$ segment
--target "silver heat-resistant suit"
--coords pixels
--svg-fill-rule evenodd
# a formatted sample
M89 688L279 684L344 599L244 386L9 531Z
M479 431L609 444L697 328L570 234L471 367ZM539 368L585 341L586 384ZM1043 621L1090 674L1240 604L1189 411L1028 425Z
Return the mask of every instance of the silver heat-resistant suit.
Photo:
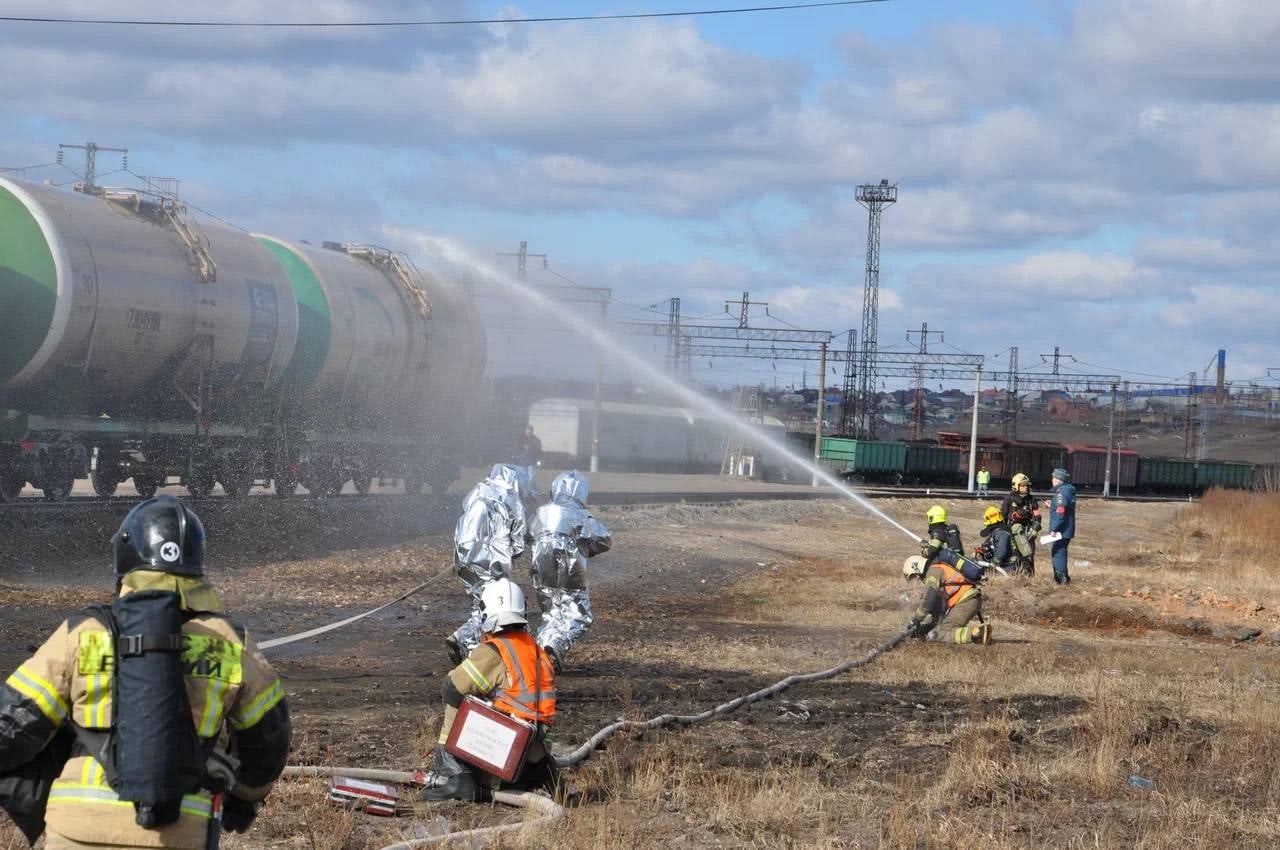
M549 502L538 509L530 525L530 534L533 540L532 577L542 614L537 636L538 644L549 649L560 664L573 644L588 631L594 620L588 594L587 559L608 551L612 543L610 531L587 510L588 483L584 475L575 470L562 473L552 482Z
M526 516L521 496L530 486L527 468L509 464L494 465L488 476L473 488L464 501L463 513L455 529L455 569L471 597L471 616L451 635L465 654L478 645L481 638L481 592L486 582L492 579L513 577L513 560L525 550Z

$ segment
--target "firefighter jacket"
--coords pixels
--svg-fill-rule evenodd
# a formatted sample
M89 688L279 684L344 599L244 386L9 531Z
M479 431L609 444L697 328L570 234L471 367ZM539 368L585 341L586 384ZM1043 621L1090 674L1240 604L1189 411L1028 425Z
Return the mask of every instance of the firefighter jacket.
M987 560L996 565L1003 566L1008 562L1013 553L1011 533L1006 525L1001 522L984 528L980 533L984 541L975 551L976 556Z
M980 595L980 591L975 582L966 577L959 569L939 561L928 567L923 578L925 589L922 599L913 616L916 621L936 623L940 621L944 613L967 599Z
M1039 504L1029 491L1026 495L1013 491L1005 495L1000 508L1002 515L1009 526L1021 525L1033 531L1039 531L1041 524L1041 513Z
M1075 531L1076 491L1074 486L1069 483L1063 483L1054 488L1050 511L1050 532L1059 532L1064 540L1068 540L1074 537Z
M922 547L922 554L929 563L933 562L944 548L948 548L962 555L964 551L958 527L952 523L934 523L929 525L929 538Z
M490 700L494 708L516 718L538 724L540 730L554 721L556 706L555 674L549 657L522 625L485 636L484 641L447 675L443 688L445 707L439 743L446 743L463 697L470 695ZM539 763L546 755L539 733L530 749L527 761Z
M194 726L202 743L212 750L214 742L241 760L233 795L250 803L265 798L286 764L291 726L283 688L275 672L240 627L222 615L216 591L202 579L151 571L133 571L122 578L120 596L147 589L179 593L187 619L182 628L181 663ZM0 773L9 773L39 758L51 742L66 741L76 726L91 734L110 734L116 713L130 710L113 702L115 650L110 631L88 612L71 617L57 628L50 638L0 686ZM213 794L203 789L182 797L178 821L156 829L137 826L133 803L119 799L108 783L105 768L77 738L48 790L44 819L50 831L79 843L204 850L212 818Z

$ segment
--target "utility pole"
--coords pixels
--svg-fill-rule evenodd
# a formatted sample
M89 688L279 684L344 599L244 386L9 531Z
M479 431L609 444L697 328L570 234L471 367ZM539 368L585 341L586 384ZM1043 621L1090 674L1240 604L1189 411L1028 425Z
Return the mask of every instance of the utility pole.
M915 441L923 436L924 414L923 365L917 365L915 379L916 377L913 399L913 411L911 437ZM923 355L928 353L927 339L930 334L937 335L940 341L944 340L943 331L929 331L927 322L923 322L919 331L907 331L906 338L909 343L913 333L918 335L918 353Z
M825 416L825 379L828 347L828 343L824 342L820 346L820 362L818 374L818 392L816 410L815 425L814 464L816 468L820 463L821 455L821 445L823 437L823 428ZM814 487L819 486L820 480L815 470L811 483Z
M599 472L599 454L600 430L602 415L602 396L604 377L604 349L598 342L595 346L596 360L591 451L590 469L591 473ZM600 328L607 328L607 315L608 297L599 300L600 310Z
M1198 410L1198 400L1196 396L1196 372L1189 373L1187 402L1185 409L1186 413L1184 425L1184 459L1196 461L1196 429L1195 420Z
M982 368L979 364L975 371L975 384L971 428L970 450L968 468L968 482L967 489L969 493L975 492L976 454L976 444L978 423L979 401L981 391L982 373Z
M876 381L876 355L878 347L878 308L880 257L880 223L882 210L897 201L897 187L882 179L879 184L865 184L858 187L855 195L857 202L868 210L867 247L863 299L861 337L862 355L858 364L858 388L854 428L858 437L874 438L874 425Z
M540 258L543 260L543 269L548 269L548 255L544 254L532 254L528 253L528 245L527 241L521 241L519 251L514 253L498 253L497 256L502 257L517 257L517 270L518 278L522 281L526 279L527 269L527 260L529 257Z
M128 165L127 154L129 150L122 148L100 146L93 142L87 142L83 145L71 144L59 144L56 156L56 162L64 165L64 150L71 149L85 151L85 163L82 181L84 191L88 192L96 187L96 155L99 151L122 153L122 169L127 169Z
M1110 413L1108 429L1108 444L1105 467L1104 477L1103 498L1110 497L1112 473L1112 458L1114 447L1114 434L1117 392L1117 386L1113 383L1111 387L1111 396Z

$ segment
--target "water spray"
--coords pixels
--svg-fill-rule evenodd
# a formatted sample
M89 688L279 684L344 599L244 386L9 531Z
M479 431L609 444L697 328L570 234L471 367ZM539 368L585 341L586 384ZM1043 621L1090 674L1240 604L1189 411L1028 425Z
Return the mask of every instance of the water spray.
M836 476L810 459L796 453L764 431L755 427L719 404L661 371L638 354L621 345L602 330L584 323L560 309L549 298L488 263L478 259L448 238L401 235L415 239L424 250L455 266L465 266L483 274L507 291L601 348L621 356L633 370L672 391L687 403L742 434L802 467L858 504L871 514L897 529L915 543L921 538L879 509Z

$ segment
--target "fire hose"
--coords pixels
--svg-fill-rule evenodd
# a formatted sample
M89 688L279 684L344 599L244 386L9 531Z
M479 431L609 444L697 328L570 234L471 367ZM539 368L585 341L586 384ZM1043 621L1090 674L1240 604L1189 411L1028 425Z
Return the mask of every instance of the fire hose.
M766 687L734 699L697 714L687 715L663 714L644 721L620 720L601 729L568 755L554 757L558 768L574 767L587 759L609 737L621 731L643 731L676 725L686 727L716 719L751 704L774 696L795 685L825 680L870 664L882 655L898 647L912 635L913 630L906 629L873 648L863 656L822 671L792 675ZM541 817L536 820L505 824L410 840L391 845L381 850L405 850L457 840L491 836L535 825L548 825L563 817L565 809L549 798L532 792L494 792L493 801L537 811ZM343 775L351 778L409 784L423 784L425 774L401 771L339 767L289 766L284 775L304 777Z

